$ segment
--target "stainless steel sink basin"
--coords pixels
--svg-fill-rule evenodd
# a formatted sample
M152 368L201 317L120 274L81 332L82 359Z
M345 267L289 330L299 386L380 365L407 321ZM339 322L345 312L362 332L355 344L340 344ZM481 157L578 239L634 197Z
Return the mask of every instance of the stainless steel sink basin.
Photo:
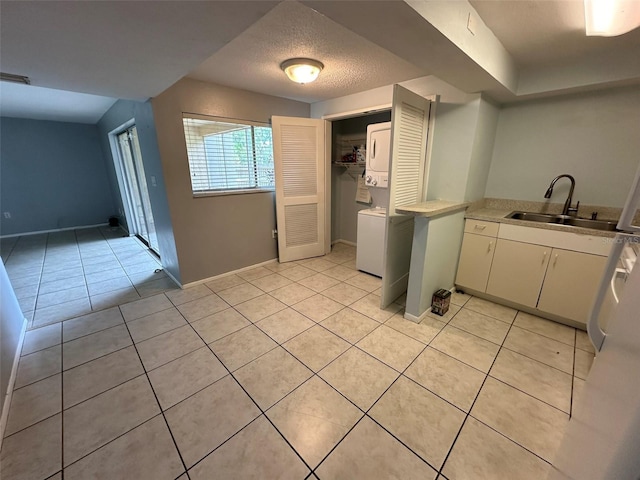
M551 223L561 225L571 226L608 231L617 231L616 222L603 220L595 220L579 218L565 215L555 214L546 214L530 212L515 211L505 217L508 218L543 223Z
M609 231L617 231L617 222L612 221L600 220L596 220L577 218L570 217L561 223L567 225L578 227Z
M537 222L546 223L558 223L558 220L561 215L544 214L540 213L524 212L517 211L511 213L507 218Z

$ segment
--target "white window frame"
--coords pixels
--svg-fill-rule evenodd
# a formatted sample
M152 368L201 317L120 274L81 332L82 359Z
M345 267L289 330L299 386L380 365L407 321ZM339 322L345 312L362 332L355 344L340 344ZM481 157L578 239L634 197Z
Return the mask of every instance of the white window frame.
M200 148L195 136L188 132L184 120L202 120L210 122L235 124L244 126L248 126L252 128L251 151L252 149L254 173L257 169L256 147L254 143L253 127L260 127L272 129L269 123L221 117L202 115L183 112L183 130L187 152L188 164L192 193L194 197L203 197L225 195L248 194L257 193L274 192L275 186L275 172L272 186L241 187L243 188L226 188L194 189L193 173L192 168L195 162L204 160L192 158L190 151ZM273 140L271 140L271 148L273 148ZM204 149L204 139L202 145Z

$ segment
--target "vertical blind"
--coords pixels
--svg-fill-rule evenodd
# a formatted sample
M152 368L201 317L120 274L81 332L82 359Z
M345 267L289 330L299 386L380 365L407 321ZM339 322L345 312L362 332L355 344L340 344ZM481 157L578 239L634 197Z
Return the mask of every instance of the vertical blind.
M219 192L264 189L274 189L274 174L272 136L270 127L262 124L221 119L206 119L199 117L183 116L183 122L193 193Z

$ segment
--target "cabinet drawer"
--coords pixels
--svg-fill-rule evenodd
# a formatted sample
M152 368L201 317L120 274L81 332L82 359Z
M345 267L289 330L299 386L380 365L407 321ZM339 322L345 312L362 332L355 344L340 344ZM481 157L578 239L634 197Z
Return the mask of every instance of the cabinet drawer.
M497 237L500 224L495 222L490 222L471 219L467 219L465 223L465 227L464 232L487 236Z

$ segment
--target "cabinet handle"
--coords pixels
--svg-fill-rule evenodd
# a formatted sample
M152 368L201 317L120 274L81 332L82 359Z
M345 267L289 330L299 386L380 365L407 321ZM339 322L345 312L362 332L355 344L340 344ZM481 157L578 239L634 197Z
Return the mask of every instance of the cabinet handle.
M486 227L486 225L482 225L476 224L474 228L477 230L483 231Z
M487 251L488 253L491 252L493 244L493 241L490 241L488 245L488 249Z
M558 258L558 254L556 254L554 258L553 267L555 267L557 263Z
M547 254L547 251L544 251L542 260L542 264L544 264Z

